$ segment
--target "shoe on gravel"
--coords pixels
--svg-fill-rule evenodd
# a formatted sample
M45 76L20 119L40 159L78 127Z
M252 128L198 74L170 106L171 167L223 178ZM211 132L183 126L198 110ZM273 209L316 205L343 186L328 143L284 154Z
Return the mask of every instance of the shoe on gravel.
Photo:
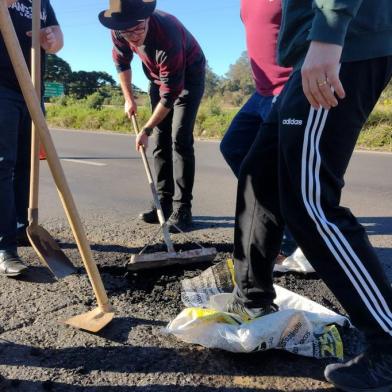
M255 319L259 317L265 316L269 314L277 312L279 308L276 304L272 303L259 308L249 308L240 303L234 295L231 300L228 302L226 310L227 312L238 315L244 321L250 321Z
M159 223L158 215L157 214L157 210L154 204L152 204L149 210L143 212L139 215L139 219L140 219L147 223L154 224ZM166 220L168 220L172 213L172 205L170 204L161 203L162 208L165 219Z
M349 361L345 363L339 363L328 365L325 369L324 375L327 380L336 387L343 391L350 392L388 392L392 391L392 353L384 353L379 350L368 350Z
M18 256L17 252L11 251L2 251L0 254L0 275L12 277L18 276L27 270L27 266L24 265L22 261Z
M177 233L180 231L184 232L189 231L192 227L192 217L191 208L186 206L180 206L172 213L168 221L168 225L170 233Z

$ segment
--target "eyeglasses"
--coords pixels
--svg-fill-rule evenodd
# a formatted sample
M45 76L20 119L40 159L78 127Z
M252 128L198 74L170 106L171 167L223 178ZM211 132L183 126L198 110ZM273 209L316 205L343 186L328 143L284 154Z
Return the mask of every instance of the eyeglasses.
M123 36L135 36L139 35L144 32L144 31L146 27L146 20L144 20L135 26L129 29L124 30L120 30L119 33Z

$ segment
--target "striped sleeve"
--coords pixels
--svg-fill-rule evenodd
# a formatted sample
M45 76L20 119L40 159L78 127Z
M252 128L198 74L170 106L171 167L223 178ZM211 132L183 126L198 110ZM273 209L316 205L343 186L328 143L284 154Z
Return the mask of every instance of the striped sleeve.
M111 31L112 42L113 42L112 56L117 72L120 73L126 71L130 69L130 65L133 58L133 53L129 45L125 39L121 37L119 33L115 31Z
M186 67L185 60L185 54L183 49L181 40L175 40L178 42L173 42L169 49L157 52L157 61L159 69L160 89L160 103L169 109L173 106L175 101L181 93L184 88L185 72Z

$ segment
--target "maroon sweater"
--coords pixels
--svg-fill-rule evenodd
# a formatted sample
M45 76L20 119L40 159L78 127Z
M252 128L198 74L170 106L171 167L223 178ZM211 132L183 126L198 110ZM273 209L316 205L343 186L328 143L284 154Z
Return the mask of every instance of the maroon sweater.
M205 67L206 63L204 55L197 41L178 19L169 14L156 10L150 18L148 32L144 44L139 47L134 47L117 31L112 31L113 49L113 59L118 72L123 72L129 69L134 53L138 54L143 64L144 71L149 80L158 85L160 90L161 103L170 109L188 82L196 84L204 82Z
M270 96L279 94L291 73L291 69L282 67L277 64L277 41L282 17L281 0L241 0L241 15L246 31L248 53L251 64L257 92L264 96Z

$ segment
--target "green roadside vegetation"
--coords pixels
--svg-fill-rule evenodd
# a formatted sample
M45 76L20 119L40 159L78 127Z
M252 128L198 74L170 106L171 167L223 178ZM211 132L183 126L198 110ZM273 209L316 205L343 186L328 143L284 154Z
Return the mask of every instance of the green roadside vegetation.
M108 74L100 72L72 72L68 64L57 57L52 57L49 63L48 80L57 81L62 74L66 96L52 99L47 106L47 117L50 127L93 130L105 130L126 133L131 131L130 123L124 114L122 97L120 89L113 79ZM198 113L195 128L195 136L199 138L221 139L233 118L241 106L253 92L253 83L249 63L244 52L236 63L230 66L229 70L224 77L219 77L208 67L206 82L206 92ZM358 148L388 151L392 151L392 84L390 84L383 94L360 135L357 145ZM139 123L143 124L151 113L147 94L134 86L134 90L137 97ZM65 66L67 72L62 72Z
M378 103L373 111L359 137L357 144L357 148L387 151L392 152L392 81L382 94Z

